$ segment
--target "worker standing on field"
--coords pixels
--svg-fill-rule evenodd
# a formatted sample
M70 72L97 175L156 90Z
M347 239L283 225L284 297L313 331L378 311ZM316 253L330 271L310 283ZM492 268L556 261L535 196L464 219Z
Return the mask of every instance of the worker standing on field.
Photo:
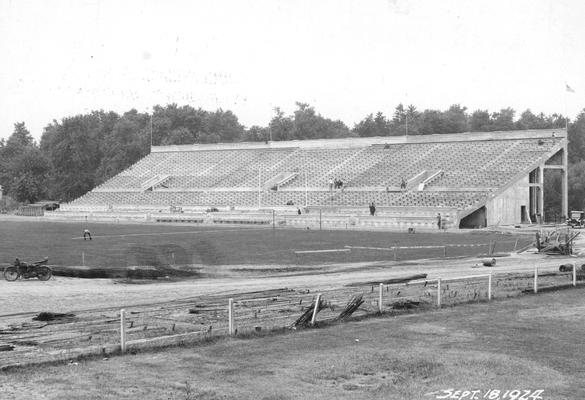
M84 229L84 233L83 236L84 240L87 240L88 237L90 241L91 239L92 241L92 237L90 231L88 229Z

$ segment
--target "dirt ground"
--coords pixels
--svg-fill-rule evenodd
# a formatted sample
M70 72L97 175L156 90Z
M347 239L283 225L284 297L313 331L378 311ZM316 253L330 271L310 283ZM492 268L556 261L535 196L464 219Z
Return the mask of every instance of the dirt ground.
M287 334L251 339L221 339L217 342L130 355L12 370L0 375L0 398L13 400L30 399L80 400L85 399L115 400L140 398L145 400L240 399L284 400L295 399L419 399L428 400L441 399L449 393L478 391L475 399L519 399L527 390L534 400L576 400L585 398L585 374L581 355L585 353L585 342L581 333L583 324L583 287L486 303L482 303L402 316L376 318Z
M146 304L206 294L227 294L245 291L268 290L286 287L293 289L309 289L313 291L325 290L343 286L348 283L381 280L421 273L427 273L429 278L442 278L500 272L524 272L533 271L536 264L542 269L556 270L562 263L583 261L582 257L543 256L527 252L522 254L506 257L499 257L494 267L475 266L484 258L447 259L422 260L407 262L377 262L330 265L319 267L305 267L299 271L298 266L240 266L212 267L217 276L169 282L162 280L155 281L151 284L129 284L109 279L83 279L63 277L53 277L50 281L27 280L12 282L0 280L0 291L3 295L3 300L0 304L0 317L11 314L47 311L58 312L70 312L107 307L127 308L135 305ZM286 271L288 267L297 272L264 272L273 270ZM245 268L246 272L238 272L238 268ZM222 275L236 275L236 277L222 277Z

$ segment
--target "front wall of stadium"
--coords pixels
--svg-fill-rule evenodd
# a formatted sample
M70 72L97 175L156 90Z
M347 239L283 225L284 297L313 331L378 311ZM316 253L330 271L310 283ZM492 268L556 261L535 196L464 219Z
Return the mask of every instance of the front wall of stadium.
M522 214L529 202L528 176L526 176L495 198L488 200L486 205L487 217L487 226L517 224L522 222Z
M468 228L536 222L541 221L543 206L543 171L547 168L559 169L563 177L563 192L559 212L567 216L566 169L566 132L562 130L531 130L525 131L474 133L400 137L355 138L324 140L216 144L153 147L151 154L82 197L62 207L60 211L64 216L67 212L117 213L124 212L176 213L203 212L210 209L231 213L270 210L298 215L301 219L315 213L356 218L359 225L402 229L412 227L435 229L438 213L444 220L444 228ZM374 215L369 215L372 203L376 206Z

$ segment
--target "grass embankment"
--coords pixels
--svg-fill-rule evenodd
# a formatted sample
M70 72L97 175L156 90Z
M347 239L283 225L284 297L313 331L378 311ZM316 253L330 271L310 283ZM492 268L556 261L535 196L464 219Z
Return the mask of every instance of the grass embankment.
M543 399L585 399L585 373L582 356L585 352L585 342L582 332L585 316L584 288L580 288L518 298L444 309L439 311L391 318L377 318L288 334L254 339L227 339L201 346L164 349L156 352L85 361L71 364L24 368L6 372L0 379L4 398L25 399L38 398L61 399L259 399L435 399L449 389L480 391L479 398L491 390L541 390Z

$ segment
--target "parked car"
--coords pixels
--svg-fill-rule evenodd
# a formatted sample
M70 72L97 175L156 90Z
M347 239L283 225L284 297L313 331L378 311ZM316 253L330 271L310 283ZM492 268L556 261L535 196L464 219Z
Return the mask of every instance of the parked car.
M567 219L567 225L568 225L574 228L581 228L585 226L585 211L571 211L570 216L571 217Z

